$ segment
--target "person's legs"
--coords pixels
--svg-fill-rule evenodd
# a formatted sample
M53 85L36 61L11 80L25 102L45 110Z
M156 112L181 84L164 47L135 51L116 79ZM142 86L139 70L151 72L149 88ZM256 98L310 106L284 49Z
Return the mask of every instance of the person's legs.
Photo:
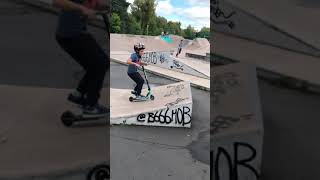
M92 36L88 34L85 34L77 38L69 39L64 39L57 37L57 40L61 47L77 61L86 71L86 73L82 79L79 83L77 90L83 94L86 94L86 99L85 104L92 106L96 105L100 96L100 91L102 87L106 71L109 66L109 63L107 63L108 58L102 49Z
M68 38L63 38L56 36L56 39L61 48L65 51L79 64L87 71L88 64L87 60L87 56L85 51L86 47L84 46L85 42L82 37ZM69 95L68 99L79 104L81 104L84 102L80 102L83 97L87 92L86 85L88 77L87 73L86 73L81 80L77 88L76 87L76 91Z
M80 87L83 86L87 89L87 97L86 101L87 105L92 106L94 106L98 104L98 100L100 97L100 92L102 88L106 72L108 67L109 67L108 58L104 51L96 41L91 35L86 35L85 39L86 45L86 52L88 64L87 69L87 73L85 76L84 82L81 82L79 85Z
M141 91L144 83L144 79L141 77L140 73L136 72L137 73L132 73L128 74L130 78L134 81L135 81L136 85L137 86L133 89L136 91L136 95L141 95Z

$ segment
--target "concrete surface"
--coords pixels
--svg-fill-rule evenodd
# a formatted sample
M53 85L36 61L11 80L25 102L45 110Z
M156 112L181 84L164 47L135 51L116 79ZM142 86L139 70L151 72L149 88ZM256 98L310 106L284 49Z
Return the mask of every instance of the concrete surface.
M211 171L212 175L211 179L216 180L221 180L234 178L240 180L251 180L258 179L261 175L262 152L263 140L263 124L256 75L255 67L244 64L238 63L220 67L214 67L215 74L213 80L214 85L213 94L213 98L211 104L213 116L211 120L211 149L212 153Z
M142 56L141 61L142 61L152 66L163 67L161 68L167 69L178 72L195 76L203 78L209 79L210 75L210 64L208 63L199 62L199 59L194 59L190 58L186 59L178 58L172 55L170 55L170 52L164 51L146 51L144 55ZM127 55L130 56L130 54Z
M193 101L192 120L192 128L174 128L158 127L136 126L112 126L110 129L111 139L110 137L111 165L111 179L118 180L118 179L127 180L137 179L146 180L152 179L155 180L170 179L174 180L178 179L195 180L193 179L206 180L210 179L210 170L209 166L210 158L209 154L210 130L209 120L210 118L210 108L208 105L210 102L210 93L196 88L191 88ZM111 88L120 89L132 89L135 83L126 75L127 66L112 62L111 65ZM148 73L149 81L153 88L164 85L175 83L176 82L157 75ZM137 104L135 108L140 108Z
M210 89L210 80L205 78L202 78L195 76L170 70L155 66L146 66L145 69L146 70L150 72L173 80L180 81L189 81L193 87L196 87L205 90L209 91ZM125 65L127 64L126 62L128 58L130 55L128 51L111 51L110 54L111 61L114 61ZM208 63L205 64L209 65Z
M156 63L155 66L165 67L179 72L184 72L179 74L173 73L169 71L164 71L161 69L151 66L148 70L152 71L153 69L157 71L154 73L163 74L167 77L172 78L177 78L181 80L186 80L186 77L193 77L191 76L186 76L183 74L190 74L194 76L198 76L204 79L210 78L210 68L209 63L198 59L186 58L184 59L188 59L187 61L179 58L184 57L186 52L193 52L205 54L210 52L210 44L207 39L202 38L198 38L191 41L186 44L178 58L176 58L173 56L166 56L168 60L169 65L160 61L158 61L162 63ZM133 44L140 42L146 44L146 52L167 52L176 51L179 43L182 37L172 35L173 43L168 43L160 39L159 36L146 36L140 35L118 34L111 34L110 39L110 43L111 59L115 60L118 62L126 62L130 54L133 50ZM187 80L194 84L198 84L196 83L199 78L190 78L196 80ZM204 86L204 88L209 88L209 81L206 81ZM184 65L184 68L179 67ZM189 59L193 59L189 61L188 62ZM200 80L205 81L207 80Z
M284 77L284 78L289 77L297 80L297 82L302 81L308 86L315 91L319 92L320 79L318 75L320 66L320 58L285 50L279 48L261 44L234 37L227 36L223 34L219 33L215 33L215 38L218 43L216 44L214 53L218 55L222 56L237 62L241 62L248 63L256 65L260 69ZM306 71L302 70L304 69L309 69Z
M31 7L17 0L2 0L0 4L0 21L2 25L0 36L1 41L0 45L1 57L0 69L1 99L1 131L0 156L1 162L0 179L33 180L56 180L84 180L91 169L99 163L109 163L109 135L107 126L102 123L87 123L70 128L65 128L60 121L62 111L73 108L67 104L66 96L75 86L83 73L80 67L65 53L58 46L54 38L54 34L57 18L56 16L36 8ZM99 43L106 45L105 33L102 29L90 28L91 32L98 38ZM108 87L107 77L104 86ZM106 99L102 99L102 103L106 103Z
M2 119L0 132L2 141L0 145L0 160L4 165L0 171L0 179L18 178L22 179L30 177L46 177L56 175L64 175L73 171L78 171L81 169L88 169L98 164L108 163L106 157L109 152L109 136L109 129L103 124L107 124L109 120L105 119L89 123L92 125L83 126L84 124L78 124L78 128L65 128L60 119L61 114L66 110L76 109L69 105L65 99L70 90L46 88L36 88L13 86L0 86L1 110L1 115Z
M271 0L260 2L253 0L245 0L241 1L231 0L227 0L232 4L237 7L248 12L253 15L265 21L284 32L285 32L295 37L301 41L319 50L320 48L320 36L317 34L320 30L320 26L317 22L315 18L320 15L320 7L318 1L306 0Z
M252 11L256 11L260 13L259 8L264 8L264 6L255 2L251 4L252 8L248 8L246 4L248 1L241 1L240 7L234 5L233 1L227 1L219 0L219 6L212 3L211 16L212 20L219 21L229 21L233 22L235 26L232 28L224 24L213 24L213 30L252 41L277 47L288 50L306 54L320 57L320 50L315 48L311 46L307 43L291 34L276 26L272 22L281 20L286 22L282 23L285 27L287 23L292 24L296 22L298 24L301 22L294 19L293 14L291 9L287 11L283 11L275 17L270 21L266 21L262 18L256 14L252 14ZM269 13L272 17L273 8L279 8L275 1L271 6L267 13ZM312 3L316 4L314 0L291 0L292 4L296 1L298 5L298 1L303 2L303 1ZM234 11L236 13L227 19L224 18L221 13L227 16ZM304 16L300 12L298 16ZM269 2L263 2L268 4ZM303 11L305 13L309 11ZM245 4L243 6L242 2ZM219 8L219 11L216 10Z
M130 96L134 97L131 93L132 89L111 89L110 96L111 113L110 122L111 124L134 125L156 126L175 127L185 127L190 128L192 124L192 97L190 83L186 82L179 82L181 83L176 83L152 88L152 93L156 99L150 101L142 102L130 102L129 99ZM142 94L147 95L147 89L143 89Z

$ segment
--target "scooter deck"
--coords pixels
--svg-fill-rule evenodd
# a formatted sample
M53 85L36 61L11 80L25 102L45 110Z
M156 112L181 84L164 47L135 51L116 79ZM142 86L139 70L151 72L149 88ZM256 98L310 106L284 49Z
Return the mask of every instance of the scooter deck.
M76 114L70 111L65 111L61 116L61 120L64 125L68 127L72 126L75 122L85 121L98 120L106 118L111 114L109 113L104 115L100 115L96 116L80 114Z

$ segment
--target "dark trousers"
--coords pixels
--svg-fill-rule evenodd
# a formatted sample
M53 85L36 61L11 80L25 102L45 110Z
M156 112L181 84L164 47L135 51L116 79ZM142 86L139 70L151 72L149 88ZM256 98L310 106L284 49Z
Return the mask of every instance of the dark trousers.
M128 73L128 75L136 84L136 85L134 89L137 93L137 95L140 95L141 93L142 88L144 83L144 79L141 77L140 73L136 72L134 73Z
M100 98L100 92L102 88L106 71L109 67L109 62L107 56L103 50L93 37L89 34L83 34L74 38L63 38L56 35L56 39L59 45L77 62L83 67L86 72L85 74L79 83L77 89L79 91L86 96L86 104L92 106L98 103L98 99Z

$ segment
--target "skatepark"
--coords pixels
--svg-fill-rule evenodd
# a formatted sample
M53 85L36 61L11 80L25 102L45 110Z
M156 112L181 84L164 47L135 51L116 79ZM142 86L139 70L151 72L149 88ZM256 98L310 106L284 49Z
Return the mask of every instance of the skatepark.
M288 179L292 180L307 179L319 179L320 174L315 166L319 161L319 146L315 140L319 135L318 127L319 83L318 75L319 63L319 47L317 47L317 35L313 36L311 32L320 27L312 23L311 17L319 13L319 7L315 1L289 1L285 0L260 2L248 1L228 1L219 1L219 8L216 3L212 9L219 9L221 16L215 16L216 11L211 11L211 20L215 22L214 34L213 65L210 69L216 74L213 78L214 82L212 104L216 107L213 111L211 122L211 153L212 159L211 170L213 180L236 178L240 180L249 179L260 179L264 180L275 179ZM232 21L233 29L228 26Z
M210 101L210 42L206 39L200 38L192 40L188 40L178 36L170 35L166 37L158 36L147 36L123 34L111 34L110 39L111 76L110 83L111 126L110 131L111 165L112 178L125 180L136 179L209 179L210 175L209 166L210 159L209 148L209 121L210 109L208 105ZM155 100L142 102L129 102L130 92L133 88L135 83L127 76L127 60L133 52L133 45L140 42L144 43L146 47L142 61L148 64L145 68ZM179 57L175 57L178 45L182 39L183 45L182 51ZM147 90L146 83L142 94L146 94ZM119 170L125 168L126 174Z
M64 111L78 109L67 103L66 97L82 75L81 68L72 61L57 45L54 38L56 15L20 2L19 1L0 1L1 14L0 20L4 25L1 31L1 60L0 97L1 101L0 150L0 158L1 164L0 179L7 180L17 179L21 180L46 179L77 180L85 179L97 165L108 166L110 162L109 155L109 130L106 119L90 123L84 123L68 128L61 123L60 116ZM93 28L93 30L102 43L106 42L104 30ZM106 98L109 90L104 89L103 93ZM105 98L100 101L105 104L108 100Z
M54 36L57 15L45 6L31 6L14 1L4 1L0 3L4 9L0 17L2 22L7 24L2 30L1 38L5 43L0 44L3 60L1 66L1 105L6 113L2 115L3 119L1 127L1 161L4 165L0 172L0 179L63 179L74 180L85 179L93 171L96 166L107 166L112 163L112 179L200 179L208 179L210 175L209 166L209 115L210 109L207 105L210 101L208 71L201 73L203 77L196 76L167 69L160 72L157 66L149 66L147 72L152 89L157 98L154 102L162 100L163 106L177 109L172 109L170 118L177 122L179 127L156 127L145 125L112 125L110 129L105 120L95 122L81 123L71 127L65 127L60 120L61 114L66 110L76 110L73 106L67 103L66 96L76 85L83 73L80 67L57 46ZM113 61L111 65L110 87L114 90L131 90L133 85L126 75L126 65ZM90 30L102 45L108 50L104 29L94 26L90 26ZM203 84L197 85L175 78L182 73L185 80L193 80L189 77L201 79ZM115 91L104 89L100 103L108 102L108 94ZM106 81L103 87L108 87L110 83ZM159 110L157 103L154 110ZM185 117L183 122L178 118ZM144 112L147 117L150 112ZM160 97L167 95L167 99ZM113 158L108 158L111 153ZM182 95L176 97L177 93ZM183 59L184 55L179 56ZM197 43L194 48L197 49Z

